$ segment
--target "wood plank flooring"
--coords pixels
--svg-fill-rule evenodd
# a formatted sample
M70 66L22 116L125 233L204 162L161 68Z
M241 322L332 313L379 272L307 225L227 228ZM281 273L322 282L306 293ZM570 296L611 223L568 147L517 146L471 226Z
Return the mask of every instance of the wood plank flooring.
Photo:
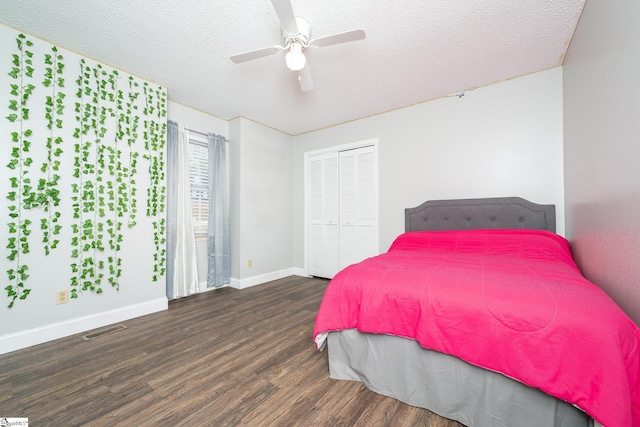
M460 427L458 423L372 392L359 382L330 380L328 376L327 353L316 351L312 339L314 317L327 284L326 280L294 276L243 290L224 288L170 302L168 310L124 322L128 329L85 342L76 335L13 352L0 356L0 417L28 417L32 426L398 426Z

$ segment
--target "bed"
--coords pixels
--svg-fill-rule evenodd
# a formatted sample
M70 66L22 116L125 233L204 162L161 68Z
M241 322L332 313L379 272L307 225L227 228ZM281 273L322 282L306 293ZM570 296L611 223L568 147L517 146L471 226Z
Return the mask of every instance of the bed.
M534 204L519 197L424 202L418 207L405 210L405 232L395 240L388 252L348 267L337 274L328 285L315 321L314 340L319 350L328 345L330 378L363 382L369 389L471 426L640 426L640 333L637 327L605 293L582 277L572 259L567 241L555 233L555 206Z

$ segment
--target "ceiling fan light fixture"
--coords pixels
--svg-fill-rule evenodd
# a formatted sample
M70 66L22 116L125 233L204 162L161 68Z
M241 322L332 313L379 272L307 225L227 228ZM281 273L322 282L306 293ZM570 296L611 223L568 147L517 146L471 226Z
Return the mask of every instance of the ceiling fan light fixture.
M298 71L303 69L306 63L306 58L302 50L302 45L297 42L292 42L288 51L285 56L285 61L288 68L293 71Z
M294 15L290 0L271 0L282 29L282 45L271 46L231 56L231 60L235 63L240 63L279 53L285 53L285 63L290 70L297 71L298 82L301 90L305 92L313 90L314 86L304 50L308 48L317 48L365 39L365 32L361 28L318 38L311 39L311 26L308 20Z

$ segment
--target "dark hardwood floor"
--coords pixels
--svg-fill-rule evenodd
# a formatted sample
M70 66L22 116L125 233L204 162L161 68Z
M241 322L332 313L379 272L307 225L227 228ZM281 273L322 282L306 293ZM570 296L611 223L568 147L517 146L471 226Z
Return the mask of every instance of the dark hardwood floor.
M32 426L393 426L456 427L460 424L372 392L359 382L330 380L328 376L327 353L316 351L312 339L314 318L328 281L294 276L243 290L224 288L171 302L168 310L124 322L128 329L85 342L79 334L0 356L0 417L28 417Z

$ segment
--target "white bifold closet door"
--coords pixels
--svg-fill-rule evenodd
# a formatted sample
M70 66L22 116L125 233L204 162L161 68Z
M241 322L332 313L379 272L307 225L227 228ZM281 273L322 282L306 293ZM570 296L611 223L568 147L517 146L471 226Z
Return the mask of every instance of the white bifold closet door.
M340 269L369 257L377 254L375 219L376 213L375 158L372 146L339 152L339 237Z
M308 240L309 274L313 276L332 278L339 269L339 253L338 248L339 244L338 167L338 153L323 154L309 159L309 182Z
M329 153L311 157L308 164L309 178L308 242L309 274L313 276L331 278L340 270L347 266L377 254L377 173L375 145L355 149Z

